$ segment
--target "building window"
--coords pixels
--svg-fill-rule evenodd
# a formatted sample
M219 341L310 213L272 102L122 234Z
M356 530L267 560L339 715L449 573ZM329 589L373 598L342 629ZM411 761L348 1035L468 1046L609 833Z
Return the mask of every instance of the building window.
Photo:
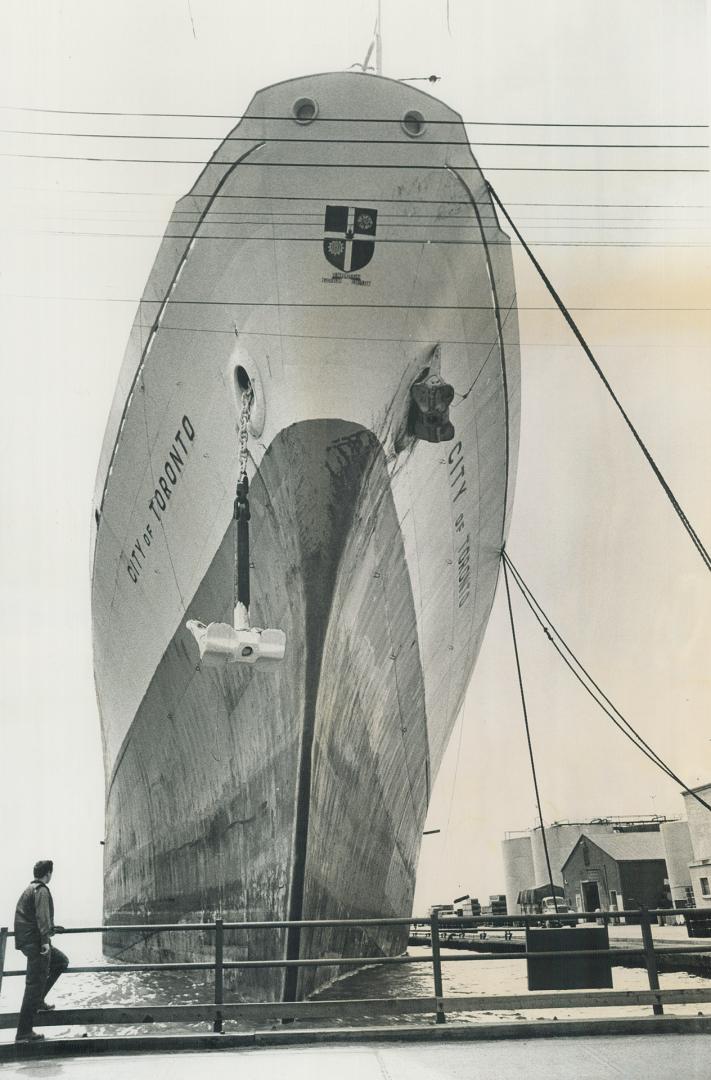
M700 883L702 896L706 898L711 898L711 890L709 886L709 879L705 877L700 877Z

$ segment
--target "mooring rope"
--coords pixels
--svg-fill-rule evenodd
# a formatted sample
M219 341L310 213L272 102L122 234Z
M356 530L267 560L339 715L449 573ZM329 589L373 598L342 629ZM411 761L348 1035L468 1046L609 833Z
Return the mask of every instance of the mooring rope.
M573 333L615 404L661 486L705 564L707 570L711 570L711 556L696 532L660 470L647 447L631 421L570 313L519 231L491 184L487 182L489 192L506 218L527 255L533 264Z
M549 640L574 676L620 731L655 765L707 810L711 811L711 806L682 780L653 749L607 696L576 656L536 599L504 549L502 557L508 591L507 567L511 572L512 576L527 604Z
M558 902L556 896L546 835L542 812L538 781L532 744L519 655L515 627L508 576L506 559L502 550L502 561L510 622L524 721L530 761L542 839L552 896L556 913L558 912Z

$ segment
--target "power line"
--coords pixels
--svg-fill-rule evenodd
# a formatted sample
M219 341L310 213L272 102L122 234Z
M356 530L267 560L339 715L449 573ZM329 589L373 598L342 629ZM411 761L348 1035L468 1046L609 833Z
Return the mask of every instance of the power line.
M210 193L137 191L97 189L41 188L24 186L17 188L5 188L4 191L35 192L44 192L56 194L107 195L122 197L139 197L209 199ZM651 209L711 209L711 204L660 204L638 203L629 204L574 202L522 202L510 201L507 205L516 206L576 208ZM339 195L327 196L291 195L266 195L256 194L216 194L215 200L247 199L253 201L279 201L316 202L320 204L326 202L339 202L343 197ZM419 197L384 198L379 195L351 195L352 200L359 202L377 200L381 203L391 203L413 205L471 206L468 199L450 200Z
M527 223L529 229L572 231L589 231L603 229L607 231L646 231L703 230L711 228L711 218L699 221L670 218L637 218L621 217L602 219L597 218L528 216L518 219ZM303 226L323 227L323 211L212 211L206 222L208 226L271 226L286 227ZM137 224L141 222L151 222L164 228L168 225L187 225L200 221L200 215L190 210L174 210L169 219L125 211L129 216L102 216L101 211L91 212L35 214L32 207L25 207L32 220L84 222L103 222L107 224ZM478 226L462 214L443 217L436 214L390 214L381 211L378 216L379 223L386 222L389 228L409 230L417 228L432 230L456 229L460 231L478 232ZM481 213L482 220L491 226L499 222L494 214ZM15 221L18 208L9 208ZM275 220L288 214L294 220ZM607 224L612 221L623 221L624 225ZM254 215L266 220L253 220Z
M442 164L394 164L347 162L301 162L244 162L244 166L259 168L341 169L443 171L446 166ZM15 159L27 159L77 161L96 163L163 164L170 165L232 165L233 161L224 161L183 159L128 158L0 152L0 157L9 157ZM656 167L652 168L521 166L486 166L486 172L509 172L514 171L533 172L638 173L681 173L685 174L708 173L710 169ZM480 165L457 165L458 170L481 172Z
M171 299L171 304L202 307L249 307L311 309L335 309L343 311L352 309L385 310L491 311L490 305L450 305L417 303L401 304L345 303L266 301L260 299L239 301L235 300ZM62 295L8 294L1 293L0 297L11 299L49 300L105 303L162 304L162 299L106 297L82 297ZM669 313L710 312L711 307L641 307L571 306L568 311L631 313ZM555 312L559 310L555 305L517 305L517 311L544 311Z
M375 335L347 335L342 333L322 334L305 334L289 332L282 329L271 331L244 330L240 329L240 337L277 337L285 339L369 343L384 343L403 344L402 337L383 337ZM162 322L161 331L214 334L235 336L235 328L177 326L172 326ZM518 341L511 340L504 343L507 349L518 347L523 348L558 348L571 350L578 347L572 342L535 342L522 340ZM440 338L439 344L443 346L452 345L474 346L490 349L498 344L497 340L480 341L471 339L458 339ZM606 346L602 348L613 348L617 351L635 349L669 349L666 344L652 345L645 343L637 345L631 344ZM407 344L421 344L431 346L433 342L431 337L418 339L408 335ZM693 346L685 345L684 350L697 349L708 350L708 346Z
M667 764L624 716L608 697L574 654L561 634L555 627L504 550L502 554L505 575L508 566L520 591L530 609L549 640L581 685L624 735L651 761L706 809L711 811L711 806L691 789Z
M0 129L0 134L47 137L106 139L122 139L184 141L203 141L219 143L255 142L254 136L221 136L131 133L63 132L26 129ZM709 143L698 144L566 143L502 141L488 141L474 140L473 147L559 148L570 149L709 149ZM329 145L383 145L398 146L413 145L402 139L335 138L295 137L267 136L259 140L265 143L298 143L302 145L324 144ZM417 145L436 146L461 146L468 149L473 144L468 140L437 140L420 138Z
M711 245L698 242L572 241L555 241L535 240L530 242L531 247L593 247L636 248L707 248ZM142 239L192 239L191 234L169 233L146 234L142 233L108 232L46 229L42 230L15 230L25 235L64 236L95 238ZM430 247L457 246L510 246L509 240L433 239L428 237L402 238L380 237L374 242L378 245L390 244L423 245ZM311 244L318 243L320 237L207 235L203 234L196 239L200 242L229 241L244 243L306 243ZM269 223L256 223L256 225L274 227Z
M82 110L61 109L10 105L0 105L1 109L8 111L71 115L159 118L225 119L237 122L243 119L263 121L295 121L294 115L281 115L219 114ZM561 122L535 121L460 120L458 116L446 119L426 119L428 124L438 124L474 126L507 126L573 128L619 128L642 129L708 129L709 124L661 123L625 123ZM317 123L400 123L401 117L377 118L331 117L317 116L311 121Z

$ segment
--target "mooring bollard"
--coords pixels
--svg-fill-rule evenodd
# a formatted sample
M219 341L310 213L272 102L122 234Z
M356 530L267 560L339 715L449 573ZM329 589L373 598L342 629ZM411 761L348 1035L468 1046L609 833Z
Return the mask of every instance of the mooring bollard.
M651 928L651 922L648 910L640 904L640 920L642 939L650 989L655 992L660 989L656 956ZM663 1006L659 1000L653 1004L653 1011L655 1015L663 1015Z
M215 1004L216 1008L213 1031L217 1033L223 1033L223 1021L221 1007L224 1003L223 959L224 937L224 927L223 918L215 919Z
M442 971L441 966L439 928L439 920L438 911L433 911L430 920L431 942L435 996L436 1000L436 1023L441 1024L446 1022L446 1017L443 1005Z

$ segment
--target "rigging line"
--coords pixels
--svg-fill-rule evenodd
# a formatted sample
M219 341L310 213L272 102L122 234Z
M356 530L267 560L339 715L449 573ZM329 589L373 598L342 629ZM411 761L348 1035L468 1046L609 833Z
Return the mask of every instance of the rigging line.
M293 333L279 330L267 331L250 330L240 330L240 337L276 337L300 340L310 340L334 342L346 341L376 343L394 343L400 345L406 341L408 345L426 345L431 347L435 343L432 338L394 337L383 337L375 335L347 335L340 333L306 334ZM160 329L164 331L228 335L234 338L234 328L179 326L171 326L163 322ZM551 342L541 342L508 340L505 345L510 349L519 347L536 348L555 348L572 349L576 347L573 343ZM450 345L478 346L488 348L487 358L498 343L471 339L452 339L439 337L439 344L443 346ZM608 348L632 350L643 349L667 349L668 345L632 344L601 347ZM685 351L694 350L708 351L709 347L704 345L681 346ZM519 309L512 307L504 321L505 326L509 316ZM464 394L458 393L459 398L465 398L473 390L473 386Z
M190 299L170 299L173 305L217 307L251 307L268 308L277 307L350 310L410 310L414 305L404 304L348 303L344 304L321 302L274 301L252 300L246 301ZM160 298L81 297L64 295L10 294L0 293L0 298L13 299L48 300L111 303L156 304L160 306L164 301ZM711 307L635 307L575 306L568 311L631 313L669 313L710 312ZM490 311L490 305L449 305L416 303L417 310L465 311ZM553 306L519 305L516 310L554 312L558 309Z
M217 166L228 166L234 164L232 160L175 159L130 158L31 153L18 153L1 151L0 158L78 161L93 163L124 163ZM243 166L266 168L344 169L438 170L445 167L441 164L392 164L348 162L262 162L242 162ZM709 173L709 168L634 168L614 167L486 166L487 173L493 171L616 173L675 173L684 174ZM461 165L459 168L481 173L480 165Z
M528 215L518 219L527 222L530 229L636 231L670 231L682 229L706 231L710 226L707 219L639 217L620 216L610 217L591 217L560 215ZM31 221L80 222L99 222L109 224L137 224L148 221L164 228L168 224L187 225L198 220L198 211L175 209L168 220L157 215L127 208L80 208L67 212L34 213L36 209L50 209L38 203L28 203L7 207L12 216L8 220L15 221L18 213L26 210ZM237 209L211 210L209 223L222 226L239 225L322 226L323 211ZM450 213L445 220L435 213L389 213L379 212L379 220L396 229L410 229L414 228L476 230L477 226L470 224L468 215ZM494 227L497 223L496 217L484 213L481 218ZM280 221L273 219L288 216L290 220ZM607 222L625 222L625 225L614 225ZM264 220L245 220L257 217Z
M133 376L128 396L121 415L114 444L109 459L100 501L97 509L101 516L113 467L124 424L127 418L129 405L136 385L146 362L149 350L158 332L164 311L189 257L200 227L200 220L195 226L191 239L180 256L163 297L158 301L159 307L146 344L142 350L138 366ZM222 185L227 182L236 167L259 146L248 150L227 169L219 181L213 194L217 193ZM208 201L201 215L201 221L208 215L212 202Z
M476 218L484 250L488 278L497 329L497 341L499 353L504 407L505 476L503 502L503 514L501 530L501 542L505 542L507 508L509 499L510 471L509 393L506 360L506 352L497 283L489 246L477 202L457 170L453 167L449 170L455 175L466 191ZM515 302L515 294L508 309L507 316Z
M564 231L660 231L664 232L684 230L707 231L711 226L702 220L671 218L600 218L533 216L520 219L528 223L528 229ZM175 210L169 220L128 211L112 211L110 216L102 216L101 210L84 212L35 214L33 204L11 208L10 221L15 221L19 212L26 209L30 221L41 221L138 225L145 222L164 227L175 225L187 226L198 220L198 214L192 211ZM211 212L208 224L215 226L266 226L322 228L323 214L316 211L289 211L228 210ZM466 215L450 214L445 221L432 214L396 214L380 213L378 219L392 229L409 230L417 228L436 230L479 231ZM495 228L497 219L482 213L482 219ZM67 230L36 229L23 231L39 233ZM285 217L288 212L290 220L275 221L275 217ZM120 233L100 233L99 235L136 235ZM624 225L607 224L623 220ZM265 220L250 220L256 215ZM130 216L117 216L127 212ZM85 235L97 235L88 231Z
M617 716L612 713L593 692L570 661L563 653L544 622L545 614L538 615L534 607L535 599L510 561L509 566L513 573L517 584L532 612L561 658L574 676L596 703L627 739L664 773L706 808L711 810L711 806L698 796L685 783L664 761L625 718L599 687L560 636L549 621L549 627L554 631L574 662Z
M565 640L544 611L510 559L507 553L503 551L504 565L509 567L517 585L531 611L558 653L576 678L593 699L624 735L656 765L705 808L711 811L711 806L682 780L651 747L602 690L572 651ZM576 666L616 715L616 716L599 700L561 649L561 645ZM553 634L558 640L554 640Z
M618 409L638 445L701 557L707 569L711 571L711 557L687 517L642 439L624 409L568 310L523 238L491 184L487 182L488 189L505 216L562 314Z
M505 328L510 316L517 310L514 302L510 305L500 326L497 322L497 337L493 343L483 342L459 342L459 344L482 345L489 345L488 351L475 378L465 393L455 392L455 397L459 398L457 405L464 401L472 393L485 369L494 350L498 347L503 350L510 349L519 349L522 343L517 340L504 342L503 337L498 336ZM456 343L451 341L440 341L440 345Z
M447 818L444 833L444 842L441 847L437 865L438 873L441 871L442 863L446 852L449 839L449 828L455 793L456 793L456 785L460 762L464 722L464 707L462 706L460 713L459 737L458 739L455 765L455 769L450 796Z
M55 194L107 195L123 197L139 197L174 198L181 201L185 198L198 199L211 199L209 193L140 191L105 189L85 189L28 187L24 186L17 188L4 188L3 191L44 192ZM647 209L711 209L711 204L659 204L637 203L631 204L567 202L519 202L511 201L509 206L559 207ZM246 199L260 201L337 202L341 196L276 195L252 194L232 194L215 194L214 199ZM398 198L383 198L378 195L366 195L351 196L359 202L376 198L382 203L390 203L416 205L436 204L469 207L468 200L452 200L402 197Z
M240 142L254 142L254 136L204 136L200 135L69 132L22 129L0 129L0 134L46 137L153 140L192 141L205 141L222 144ZM709 149L708 143L696 144L566 143L535 142L491 141L473 140L474 147L578 148L599 149ZM263 138L263 143L285 143L343 145L411 145L403 139L332 138L294 137L273 136ZM473 145L469 140L441 140L428 139L419 141L419 145L436 146L461 146L469 148Z
M294 115L284 115L214 114L150 112L136 112L62 109L8 105L0 105L0 109L8 111L73 115L168 118L226 119L236 121L243 119L254 120L285 120L294 121ZM471 126L504 126L582 128L687 129L708 129L709 124L657 123L602 123L568 122L564 123L527 121L523 122L480 120L465 121L457 119L428 119L428 124L446 124L461 123ZM382 118L327 117L316 116L312 122L323 123L343 122L400 123L400 117Z
M509 615L523 714L533 781L543 844L550 885L556 913L558 909L544 824L537 776L531 738L519 655L516 635L515 626L505 554L505 548L502 548L502 562Z
M693 241L569 240L530 240L531 247L656 248L708 248L709 243ZM153 239L188 239L190 235L175 233L157 233L153 234L103 231L37 229L33 230L11 229L5 231L11 235L48 236L62 236L80 238ZM432 239L428 237L381 237L375 242L379 244L405 244L435 246L498 246L511 247L510 239L484 241L473 239ZM316 243L324 237L320 234L311 237L208 234L200 237L200 241L229 241L241 243ZM266 228L278 226L289 227L289 223L259 222L236 222L235 225L253 225ZM233 224L222 222L214 222L212 226Z
M606 696L572 652L537 602L511 560L505 554L505 558L518 587L532 612L549 639L572 673L599 706L628 739L671 778L676 780L683 786L683 781L676 777L663 760L622 715L616 707ZM613 715L593 693L573 664L575 664L617 715ZM572 661L562 653L550 631L556 635ZM629 730L625 729L624 724Z

